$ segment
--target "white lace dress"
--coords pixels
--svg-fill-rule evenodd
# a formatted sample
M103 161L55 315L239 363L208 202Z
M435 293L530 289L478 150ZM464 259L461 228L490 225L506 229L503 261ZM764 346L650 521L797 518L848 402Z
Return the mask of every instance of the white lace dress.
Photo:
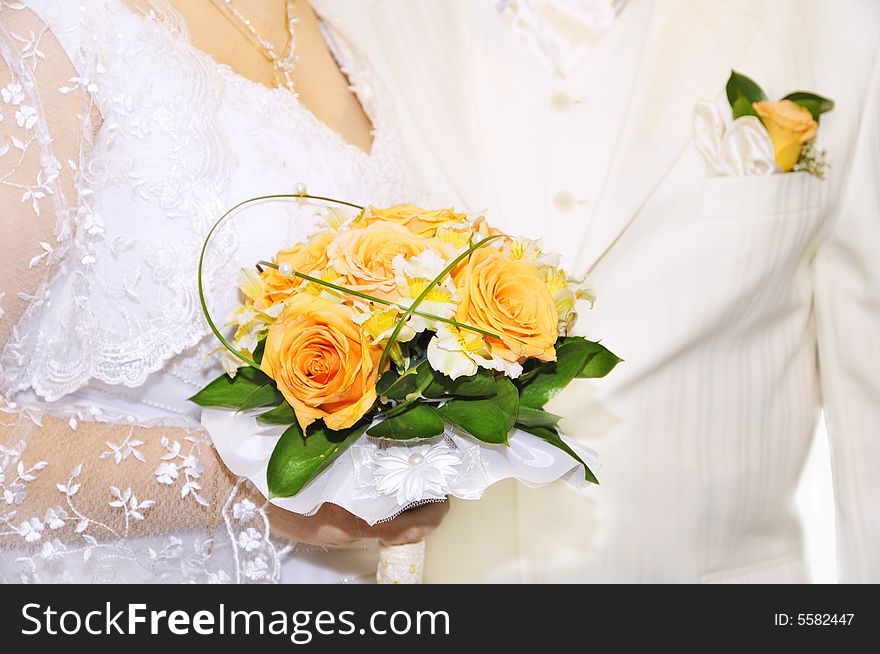
M1 0L0 9L0 169L2 247L14 253L0 268L0 581L57 581L242 582L353 580L371 573L376 558L369 548L345 552L310 551L271 539L261 497L225 472L197 421L199 412L185 399L221 370L207 354L216 347L200 312L196 283L198 253L207 230L228 207L250 196L292 191L300 181L313 193L385 205L415 197L392 123L374 100L367 68L343 46L346 71L376 129L369 156L321 124L287 89L271 90L243 78L192 46L182 21L166 3L117 0ZM228 236L214 252L215 269L233 269L242 259L237 240ZM303 226L314 207L286 205L280 209L293 225ZM234 278L215 278L221 288Z

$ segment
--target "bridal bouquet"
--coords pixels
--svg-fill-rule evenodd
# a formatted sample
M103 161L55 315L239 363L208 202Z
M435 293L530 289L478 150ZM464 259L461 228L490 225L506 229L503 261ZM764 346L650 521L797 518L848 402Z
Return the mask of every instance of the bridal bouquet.
M425 210L408 204L382 209L367 206L349 218L328 210L326 227L241 271L238 283L242 300L227 325L233 330L225 337L207 311L200 270L201 302L212 330L226 349L226 372L190 399L205 408L202 420L228 467L251 480L274 504L307 515L328 501L338 504L372 524L391 518L410 507L451 496L475 499L492 483L510 477L535 486L560 478L595 483L593 454L559 434L560 417L544 410L545 404L577 377L604 377L621 360L600 344L570 334L581 300L593 301L584 283L561 270L557 256L543 251L539 242L502 235L483 219L450 210ZM421 572L422 544L411 548L387 548L380 563L379 581L415 581ZM288 197L357 205L300 193Z

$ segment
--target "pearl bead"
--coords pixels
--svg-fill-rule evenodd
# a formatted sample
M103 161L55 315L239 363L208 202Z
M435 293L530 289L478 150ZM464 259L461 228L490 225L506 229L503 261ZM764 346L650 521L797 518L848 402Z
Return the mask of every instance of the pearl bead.
M409 458L409 463L410 467L416 467L420 465L424 462L424 456L418 453L414 453Z
M298 195L305 195L308 193L307 186L303 183L301 182L296 185L295 194Z
M291 276L293 271L291 263L286 262L279 264L278 270L281 275L287 276Z

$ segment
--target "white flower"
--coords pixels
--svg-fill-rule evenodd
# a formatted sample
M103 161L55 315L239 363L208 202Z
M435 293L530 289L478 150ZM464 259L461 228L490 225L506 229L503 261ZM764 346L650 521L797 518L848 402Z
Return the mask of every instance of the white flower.
M221 346L208 352L204 359L208 360L212 357L218 357L225 372L231 379L235 378L239 369L247 365L241 359L234 355L224 346Z
M16 124L20 127L27 129L33 128L37 121L37 116L35 108L23 104L15 114Z
M179 477L179 473L177 465L172 462L162 462L155 471L155 474L159 483L167 485L173 484L175 480Z
M23 503L27 496L27 492L23 484L13 483L8 488L4 489L3 498L6 504L19 504Z
M239 521L248 521L253 519L256 515L256 506L251 500L244 500L234 504L233 509L233 517Z
M31 518L30 521L23 522L18 530L19 534L24 538L26 542L31 543L39 541L42 537L42 533L44 530L44 526L40 521L35 518Z
M510 378L517 378L522 372L522 366L517 363L511 363L492 353L483 336L478 333L443 324L437 328L435 337L428 343L427 356L429 363L433 369L453 379L476 374L478 367L501 372Z
M16 106L20 104L24 98L22 86L20 83L12 82L7 85L7 86L0 90L0 94L4 103Z
M558 327L560 336L565 336L571 332L578 317L577 306L578 301L587 300L593 308L596 297L594 292L585 279L569 277L563 269L551 266L546 266L539 270L544 281L555 302L559 318Z
M407 446L395 446L378 455L375 462L376 490L384 495L396 495L397 503L402 506L410 503L428 499L441 499L448 493L449 483L459 476L457 467L461 462L459 455L445 443L435 445Z
M57 540L49 542L44 542L41 550L39 556L42 560L53 562L63 559L66 549L64 545Z
M243 573L245 577L252 581L261 581L267 578L268 574L268 566L264 558L258 557L245 563Z
M249 527L243 532L239 533L238 542L239 546L247 552L251 552L261 547L262 539L261 534L253 527Z
M199 459L193 455L189 455L184 458L182 465L186 474L190 477L195 478L199 478L204 471L204 468Z
M252 353L256 350L260 337L277 318L284 308L284 302L279 302L270 307L262 310L256 308L249 303L238 307L233 311L226 322L226 326L236 326L233 342L237 348ZM239 273L239 288L252 302L261 302L266 291L265 283L258 273L250 269L242 268ZM224 367L229 374L230 368L224 363ZM239 361L236 368L242 365ZM225 348L220 348L225 352Z
M79 229L83 229L88 234L92 236L98 236L103 234L105 225L100 215L90 211L86 211L80 214L81 222L77 223Z
M510 247L510 255L513 260L520 260L529 262L539 267L549 266L555 268L559 266L559 256L555 254L548 254L543 251L543 244L540 239L536 240L521 238L514 239Z
M64 525L64 520L70 516L60 507L55 507L47 510L43 521L50 529L55 530L62 528Z
M252 300L257 301L261 300L266 291L265 287L265 283L259 273L252 269L243 267L239 270L238 281L238 287L246 297ZM238 324L246 324L239 320Z
M53 182L58 178L61 168L60 162L53 155L42 155L41 164L42 174L46 177L40 181L44 184L49 184Z
M432 280L438 276L448 264L437 252L431 250L425 250L419 254L406 260L402 255L397 255L392 262L392 268L395 273L398 286L406 286L406 280L416 278Z
M370 337L372 343L376 344L389 338L403 313L400 309L394 307L384 308L373 308L360 302L354 304L355 314L352 318L353 322L363 327L365 331ZM411 317L399 331L397 341L403 343L408 342L416 337L416 331L411 327L412 319Z
M397 285L403 295L400 304L407 308L443 270L448 262L432 250L426 250L418 255L407 260L400 255L394 258L392 263ZM455 287L450 275L448 275L432 288L418 307L418 311L446 318L453 318L457 309L457 299L455 295ZM416 333L421 333L426 330L435 330L444 322L414 314L408 321L408 326Z
M5 297L5 292L0 292L0 303L2 303ZM3 309L1 305L0 308L0 318L1 318L5 315L5 311Z

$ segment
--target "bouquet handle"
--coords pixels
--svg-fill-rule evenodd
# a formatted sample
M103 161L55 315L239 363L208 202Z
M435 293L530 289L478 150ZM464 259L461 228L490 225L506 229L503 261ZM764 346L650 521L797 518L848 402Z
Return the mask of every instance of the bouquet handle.
M379 552L379 560L377 568L376 579L378 584L421 584L424 572L425 552L425 540L413 543L398 545L381 546Z

